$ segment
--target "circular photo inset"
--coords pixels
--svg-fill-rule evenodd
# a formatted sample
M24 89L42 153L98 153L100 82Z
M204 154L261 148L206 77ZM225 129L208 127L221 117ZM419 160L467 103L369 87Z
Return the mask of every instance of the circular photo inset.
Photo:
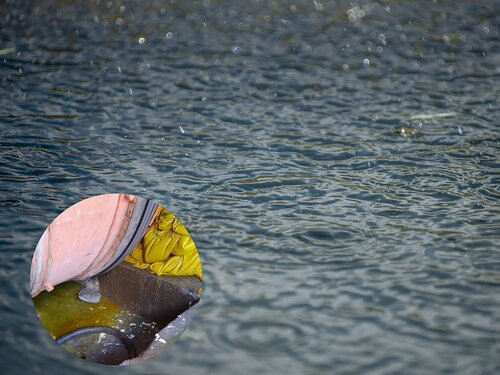
M172 344L180 337L190 323L197 308L201 292L202 269L200 258L193 240L184 226L168 209L150 200L127 194L105 194L83 200L65 210L48 226L37 244L31 264L30 285L34 306L42 324L55 341L68 351L83 359L102 364L115 365L136 363L152 357Z

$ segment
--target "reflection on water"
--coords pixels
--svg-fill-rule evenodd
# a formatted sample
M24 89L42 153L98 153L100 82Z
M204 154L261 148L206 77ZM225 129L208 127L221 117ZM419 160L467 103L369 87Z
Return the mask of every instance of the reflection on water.
M498 61L499 19L494 2L442 1L423 6L421 2L381 1L301 1L292 2L54 1L42 2L3 2L0 6L0 124L2 228L2 321L2 362L9 373L57 372L62 365L83 373L103 373L61 353L38 323L28 292L29 265L36 242L47 224L65 208L87 196L109 192L128 192L162 201L185 223L198 247L206 272L203 301L189 331L163 355L135 369L129 365L123 372L232 373L439 373L492 374L500 371L500 288L499 215Z

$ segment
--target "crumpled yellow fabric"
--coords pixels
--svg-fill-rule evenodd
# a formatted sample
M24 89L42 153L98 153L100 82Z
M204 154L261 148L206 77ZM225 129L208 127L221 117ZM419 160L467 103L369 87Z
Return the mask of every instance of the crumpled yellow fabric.
M184 226L177 218L166 209L162 208L142 239L125 260L139 268L144 269L148 269L152 272L158 275L194 275L201 279L202 275L201 261L194 242Z

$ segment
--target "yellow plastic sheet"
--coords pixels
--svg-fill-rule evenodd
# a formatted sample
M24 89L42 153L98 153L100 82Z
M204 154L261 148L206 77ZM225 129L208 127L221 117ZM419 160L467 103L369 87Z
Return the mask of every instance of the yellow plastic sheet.
M143 238L125 260L139 268L144 269L148 269L152 272L158 275L194 275L202 279L202 273L201 262L195 245L191 237L183 225L167 209L162 208Z

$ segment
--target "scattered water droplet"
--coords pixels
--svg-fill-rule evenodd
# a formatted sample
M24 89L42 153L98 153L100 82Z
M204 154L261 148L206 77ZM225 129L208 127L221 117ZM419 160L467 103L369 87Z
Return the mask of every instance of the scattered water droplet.
M357 6L354 6L347 11L347 15L350 22L352 22L361 21L361 20L365 15L365 11L361 9Z
M129 90L131 96L132 94L133 96L133 91L131 87Z
M166 39L172 39L174 36L175 35L171 32L168 32L166 35Z
M365 58L363 61L363 64L366 66L368 66L370 63L369 59Z
M206 97L202 97L201 100L202 102L206 102L207 98Z
M314 0L315 8L318 11L322 11L324 8L323 4L319 3L315 0Z
M121 67L119 66L118 65L117 69L119 73L122 73Z
M184 134L185 132L183 128L181 127L183 126L179 126L181 133Z
M145 43L145 41L146 41L144 37L140 37L138 41L141 45Z
M232 51L233 51L234 54L239 54L241 52L241 48L237 46L235 46Z
M463 135L463 132L461 128L459 127L457 127L457 129L460 135Z

